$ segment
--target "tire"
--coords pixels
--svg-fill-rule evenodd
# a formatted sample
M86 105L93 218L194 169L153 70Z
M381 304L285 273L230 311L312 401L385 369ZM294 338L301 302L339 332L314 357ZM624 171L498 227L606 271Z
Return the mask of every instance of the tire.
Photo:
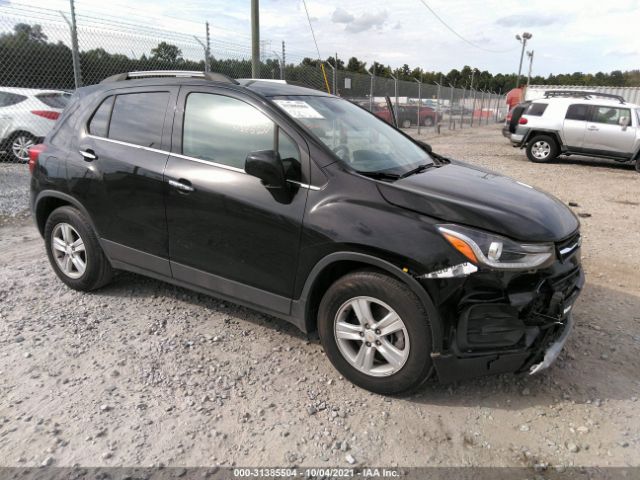
M407 119L406 119L401 122L401 127L406 129L411 127L411 121Z
M64 206L56 209L50 214L46 222L44 233L46 251L52 267L59 278L70 288L81 291L89 291L97 289L109 283L113 275L113 270L100 245L97 236L89 222L79 210L69 206ZM79 249L78 240L82 243L84 250ZM72 245L76 245L72 253L70 249ZM53 248L54 241L58 248ZM80 268L83 262L85 269ZM69 258L75 256L74 261Z
M638 173L640 173L640 157L636 159L635 168Z
M432 127L434 124L434 119L431 117L425 117L423 121L423 126L428 127Z
M28 154L28 148L29 148L37 143L36 137L27 132L15 132L10 138L7 144L7 152L9 153L11 161L22 163L27 163L29 159Z
M536 135L527 143L526 153L529 160L536 163L547 163L552 161L558 156L558 145L553 137L546 135Z
M347 379L364 389L381 394L396 394L408 391L420 385L429 377L432 370L431 351L431 332L426 313L419 299L399 280L375 271L358 271L345 275L330 286L321 301L318 316L318 327L320 339L327 356L336 369ZM386 326L387 334L379 321L394 312L400 320ZM367 321L358 320L356 310L367 312L361 305L369 305L370 316L360 313L360 317L372 319L373 323L363 326ZM355 366L360 358L359 368ZM394 359L392 364L387 358ZM379 324L383 329L376 329Z

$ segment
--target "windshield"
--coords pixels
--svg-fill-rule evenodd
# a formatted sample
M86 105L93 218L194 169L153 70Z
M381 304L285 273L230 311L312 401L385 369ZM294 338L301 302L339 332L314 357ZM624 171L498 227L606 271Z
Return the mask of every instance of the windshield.
M291 96L274 98L274 102L287 112L293 118L305 126L343 161L360 173L382 173L396 175L402 175L421 165L432 164L432 160L426 152L395 129L359 107L345 100L333 97L311 96Z

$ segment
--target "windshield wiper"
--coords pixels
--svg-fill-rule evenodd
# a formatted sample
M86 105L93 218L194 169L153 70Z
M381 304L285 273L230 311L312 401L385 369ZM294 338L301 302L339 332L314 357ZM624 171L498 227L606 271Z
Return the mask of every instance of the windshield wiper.
M360 174L372 178L376 179L380 179L397 180L401 178L401 176L397 174L387 172L377 171L356 171Z
M430 163L426 164L422 164L415 168L401 175L399 178L405 178L412 175L423 172L424 171L430 168L435 167L435 163Z

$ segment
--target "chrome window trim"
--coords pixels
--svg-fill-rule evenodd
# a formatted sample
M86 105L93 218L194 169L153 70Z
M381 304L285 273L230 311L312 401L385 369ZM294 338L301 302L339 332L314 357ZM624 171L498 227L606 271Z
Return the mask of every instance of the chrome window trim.
M246 172L242 169L235 167L189 156L163 150L122 141L98 136L87 133L87 137L92 139L104 141L124 146L126 146L151 152L165 154L175 157L195 162L220 168L244 174L246 175ZM294 184L300 187L316 191L320 190L322 188L293 180L287 180L287 182Z

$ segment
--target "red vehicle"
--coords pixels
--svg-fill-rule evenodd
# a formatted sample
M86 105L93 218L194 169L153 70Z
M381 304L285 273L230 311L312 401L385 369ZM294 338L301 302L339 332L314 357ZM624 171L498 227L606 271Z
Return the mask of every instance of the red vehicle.
M398 110L398 127L407 128L417 123L418 106L409 105L407 106L400 106ZM434 109L424 106L420 108L420 124L427 127L435 125L441 118ZM373 113L380 118L391 124L393 124L391 112L386 105L373 105Z

